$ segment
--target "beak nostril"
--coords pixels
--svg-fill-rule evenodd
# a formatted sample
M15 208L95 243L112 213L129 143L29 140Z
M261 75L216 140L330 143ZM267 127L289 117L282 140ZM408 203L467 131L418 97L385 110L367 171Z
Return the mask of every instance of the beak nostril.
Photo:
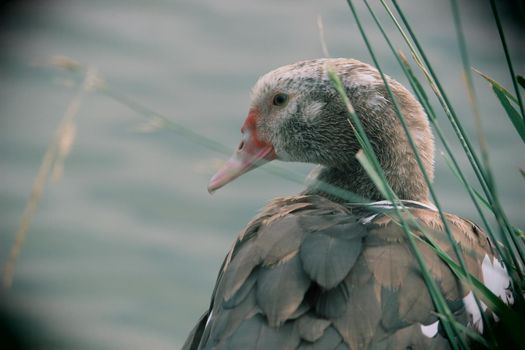
M241 141L241 142L238 147L238 150L242 150L244 146L244 141Z

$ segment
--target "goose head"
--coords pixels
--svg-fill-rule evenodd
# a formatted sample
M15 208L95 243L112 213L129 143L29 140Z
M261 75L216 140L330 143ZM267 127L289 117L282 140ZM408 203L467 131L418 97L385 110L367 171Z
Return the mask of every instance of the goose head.
M400 199L428 201L428 189L378 71L367 64L351 59L319 59L300 62L278 68L262 76L254 86L249 111L241 130L241 140L234 154L210 180L208 189L211 193L245 173L273 160L313 163L319 165L314 171L314 177L372 200L383 199L355 157L360 148L349 121L347 108L330 81L328 75L328 67L334 70L343 82L347 94L370 140L389 183ZM413 139L422 159L426 171L432 179L433 173L433 139L427 118L419 103L400 83L387 77L389 85L397 99Z

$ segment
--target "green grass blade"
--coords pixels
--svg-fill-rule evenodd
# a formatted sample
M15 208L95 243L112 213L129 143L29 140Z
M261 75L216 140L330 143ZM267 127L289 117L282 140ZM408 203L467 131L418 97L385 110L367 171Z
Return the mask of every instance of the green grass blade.
M509 333L517 344L521 344L521 348L525 348L522 335L525 334L525 324L523 321L523 316L521 315L506 304L480 281L465 270L444 252L439 245L432 240L427 234L424 238L415 235L415 238L426 244L434 250L447 264L456 275L460 279L471 287L477 297L479 297L487 306L491 310L500 318L501 322L504 322L510 332Z
M484 163L485 167L484 174L483 174L487 182L487 186L489 189L488 194L496 196L493 182L489 171L490 171L487 154L486 152L487 148L485 147L484 149L485 153L483 154L484 158ZM475 98L473 94L473 88L472 79L470 75L469 74L470 72L468 62L468 58L467 60L463 59L464 63L464 69L467 73L465 74L469 75L469 83L470 81L469 88L469 94L473 103L473 106L476 107ZM474 193L470 187L468 187L469 193L471 193L471 197L472 197L474 202L480 213L481 217L485 218L484 217L484 215L481 211L479 207L479 202L473 193ZM501 221L502 217L501 212L498 207L498 203L496 203L495 213L499 220L497 221ZM389 41L388 37L384 34L384 32L381 28L380 24L376 21L390 47L392 48L392 46ZM367 6L373 17L374 16L375 17L373 13L370 9L366 1L367 0L365 0L365 4L367 4ZM429 105L427 99L423 99L426 101L421 103L424 105ZM462 46L463 48L463 56L465 56L465 51L464 41ZM475 113L478 120L480 120L479 116L479 112ZM419 86L415 88L420 89L420 84L417 83L413 85ZM369 52L370 52L373 57L374 55L373 50L372 52L369 47ZM467 271L464 265L462 267L464 271ZM459 14L456 10L456 18L457 16L458 18ZM436 89L438 93L439 93L440 88ZM377 66L377 62L374 58L374 61ZM488 204L488 201L484 201L485 204ZM507 230L509 230L509 226L507 224ZM444 108L446 109L447 104L445 104ZM395 55L395 50L391 49L394 53ZM358 18L356 18L356 22L358 22ZM493 337L489 336L489 340ZM457 10L457 5L455 2L456 8ZM458 25L458 30L460 30L460 28ZM356 17L355 13L354 12L354 17ZM490 229L489 225L486 226ZM518 248L520 247L516 245L517 249ZM460 126L459 122L458 120L458 125ZM492 209L491 205L489 208ZM422 99L420 97L420 102ZM479 134L482 136L482 133ZM365 41L366 43L366 39L365 37ZM378 69L380 70L379 66ZM423 91L422 88L421 91ZM469 276L468 273L467 276ZM416 81L418 80L413 80ZM479 193L478 196L479 198Z
M447 96L425 53L415 35L403 12L399 6L396 0L391 0L408 32L412 41L408 37L389 7L384 0L380 1L401 34L408 46L417 64L423 72L443 109L477 177L487 198L492 199L492 193L489 187L489 180L463 128L456 113Z
M485 338L477 332L457 321L453 321L454 327L455 327L462 333L469 338L490 349L490 345ZM434 314L442 321L445 319L445 316L441 314L437 313Z
M481 218L486 231L493 242L498 242L498 240L494 234L492 227L481 208L480 201L476 198L480 197L482 203L485 203L492 212L494 211L491 204L478 192L471 187L460 167L455 155L450 146L441 128L438 123L433 109L429 102L425 92L411 68L405 56L401 53L398 54L401 62L402 67L418 99L421 103L427 114L439 138L442 142L449 160L453 171L459 178L461 183L466 185L465 187L475 207ZM496 245L496 249L498 253L504 260L510 264L513 260L507 255L507 251L503 251L498 243ZM398 55L393 49L394 55Z
M451 346L455 349L462 347L467 349L467 344L458 329L454 328L453 323L454 318L446 302L444 297L430 274L427 266L410 233L410 229L407 223L403 218L399 209L395 206L396 215L399 217L403 230L407 236L411 249L422 272L423 278L437 310L445 315L451 321L442 323L444 329L449 339ZM357 25L363 39L376 65L378 66L373 49L371 47L366 34L362 26L351 0L346 0L352 12ZM395 106L397 102L389 88L388 84L384 75L378 67L380 73L391 98ZM394 201L392 193L388 193L390 201ZM396 114L399 114L399 106L396 107ZM382 182L386 182L382 173ZM423 172L425 168L420 165ZM413 147L413 140L410 142Z
M463 30L459 7L457 0L450 0L454 22L455 30L461 58L467 93L470 105L473 112L476 130L478 138L484 170L490 184L494 185L489 158L487 142L483 128L472 76L470 61L465 38Z
M508 250L512 260L512 265L516 270L519 279L525 278L525 273L522 268L525 264L525 249L520 246L513 235L509 221L499 201L494 184L491 177L487 174L475 152L473 147L450 102L447 95L418 40L407 19L399 5L397 0L391 0L409 33L412 40L417 48L416 56L421 57L426 66L421 68L425 74L427 69L430 76L429 83L432 85L438 99L442 105L449 120L478 179L486 196L493 205L493 211L499 226L501 232L501 236L507 246L513 248ZM389 10L387 5L381 0L384 6ZM401 32L403 28L398 27Z
M443 158L444 158L445 162L451 171L462 184L463 186L467 188L467 187L471 189L473 193L478 204L482 204L486 209L492 210L490 203L476 190L471 187L465 180L465 178L460 175L457 168L454 166L452 161L448 155L442 154Z
M525 78L523 76L519 75L517 77L517 81L522 88L525 89Z
M525 123L523 119L519 114L519 113L510 103L504 92L501 91L497 86L493 85L492 88L494 92L498 98L501 104L505 110L508 117L514 126L515 129L521 138L524 143L525 141Z
M427 186L428 186L431 196L437 208L448 238L461 265L466 270L467 268L462 253L453 237L447 220L441 207L440 202L433 187L432 183L421 159L419 152L410 132L400 108L399 104L391 89L387 80L381 68L374 52L365 34L362 33L363 37L374 62L380 74L389 96L393 103L395 112L404 131L411 148L414 153L417 163L421 171ZM365 0L368 9L376 21L386 41L392 46L388 37L382 29L382 27L376 19L373 12L369 6L367 1Z
M402 67L418 99L421 103L427 114L435 130L445 149L446 154L443 155L447 164L451 169L454 174L465 187L476 208L491 239L496 243L496 240L490 225L487 220L479 205L480 201L490 210L493 211L492 207L485 197L484 197L477 191L472 188L466 178L450 146L448 141L445 137L443 132L437 121L437 118L433 109L429 102L425 92L411 68L405 56L401 52L399 55Z
M495 19L500 39L504 52L507 64L511 78L518 102L519 107L522 118L525 118L525 111L523 103L518 87L518 85L511 58L507 43L505 37L499 14L494 0L490 0L490 3L494 18Z
M515 343L520 345L520 349L525 349L525 345L523 342L523 334L525 334L525 325L523 322L523 315L519 314L507 305L481 282L474 278L470 278L470 283L468 278L464 275L464 271L456 264L452 261L448 261L447 264L451 267L455 274L459 277L472 288L478 298L480 298L487 306L491 310L499 317L500 321L504 323L509 334Z
M513 95L505 88L500 84L492 78L486 74L474 68L472 68L475 72L488 81L491 86L496 87L507 97L513 102L517 104L518 104L518 99Z
M353 131L364 153L368 159L370 164L381 179L385 187L388 187L389 191L393 193L382 171L379 161L368 138L360 120L355 111L347 95L343 84L335 71L332 67L327 67L328 69L327 73L331 82L346 106L349 114L350 115L349 124Z
M519 104L518 99L514 96L506 89L500 84L489 76L478 70L474 69L475 72L477 73L489 82L493 90L507 114L514 127L521 138L525 143L525 123L523 117L524 116L520 116L518 111L512 106L511 101L515 103L515 104ZM520 80L519 78L524 79L518 75L518 83Z
M365 170L370 178L372 180L383 196L384 198L388 198L387 189L376 170L374 168L369 159L365 155L363 151L359 150L356 155L356 158Z

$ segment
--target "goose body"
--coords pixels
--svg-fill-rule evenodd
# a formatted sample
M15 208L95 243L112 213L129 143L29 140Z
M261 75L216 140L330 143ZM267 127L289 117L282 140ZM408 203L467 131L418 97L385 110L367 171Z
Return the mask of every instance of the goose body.
M347 94L364 126L391 186L415 220L451 257L455 256L438 213L430 202L427 188L378 72L367 64L352 59L320 59L300 62L279 68L261 77L254 88L250 110L242 129L242 141L232 157L210 181L209 190L213 191L248 171L274 159L319 164L311 175L310 185L299 195L274 199L241 232L220 269L210 306L189 335L183 349L445 349L450 347L440 328L435 309L416 260L410 249L405 233L395 220L394 204L382 200L381 195L354 157L360 149L347 119L347 109L328 80L326 67L331 66L343 81ZM451 214L446 214L448 224L463 253L465 261L472 275L482 281L506 302L511 302L510 282L488 239L475 224ZM433 277L459 322L479 332L483 330L481 312L491 313L483 304L480 311L469 289L461 285L447 265L424 243L418 242L418 246ZM387 79L399 103L429 176L433 174L433 139L425 114L418 103L407 90L393 79ZM367 202L353 202L321 187L320 182L367 199ZM424 235L414 228L415 235Z

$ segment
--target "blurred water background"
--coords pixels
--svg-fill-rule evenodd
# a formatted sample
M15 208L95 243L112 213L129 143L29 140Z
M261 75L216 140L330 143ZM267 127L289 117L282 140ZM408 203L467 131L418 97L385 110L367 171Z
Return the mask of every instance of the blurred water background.
M64 177L46 190L17 263L13 288L2 294L3 303L13 312L24 337L33 339L44 348L95 349L171 349L180 347L197 318L206 309L220 263L237 233L262 205L275 196L297 193L302 186L260 171L250 173L211 196L206 191L207 181L225 155L213 151L188 138L166 130L142 133L144 117L96 92L83 99L77 119L77 133L73 150L66 162ZM258 76L277 66L323 55L316 21L319 14L323 20L327 45L332 56L371 61L345 1L333 1L90 0L22 1L3 8L0 32L0 263L5 263L40 161L75 90L68 86L79 78L44 64L50 56L65 55L98 68L113 89L144 104L199 133L234 148L239 141L239 129L248 109L250 88ZM468 130L474 133L473 118L469 109L448 1L405 1L401 2ZM476 78L484 125L498 188L508 215L518 227L525 227L524 204L525 186L517 168L525 166L523 147L487 84ZM473 65L510 88L503 55L488 5L462 3L464 24ZM438 145L435 183L446 209L479 222L467 195L445 164ZM386 73L404 82L401 72L368 16L363 17ZM523 32L506 22L518 74L525 72ZM310 166L285 164L290 169L306 174ZM449 136L453 135L443 115L441 121Z

